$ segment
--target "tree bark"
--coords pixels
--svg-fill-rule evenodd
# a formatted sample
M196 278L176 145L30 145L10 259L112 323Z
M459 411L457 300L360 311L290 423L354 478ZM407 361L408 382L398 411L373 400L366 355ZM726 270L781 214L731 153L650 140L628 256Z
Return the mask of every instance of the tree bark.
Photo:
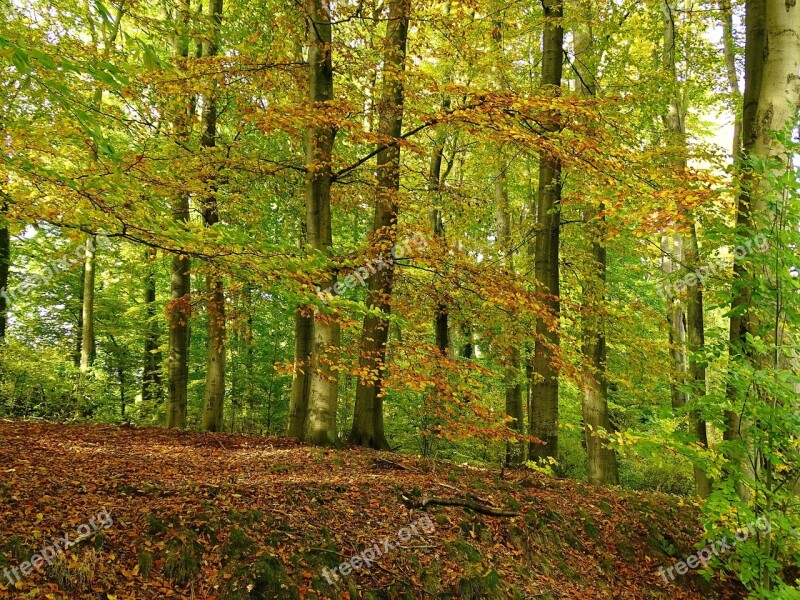
M766 38L766 0L749 0L746 8L745 79L742 106L742 145L740 158L745 159L751 156L755 139L755 125L762 80ZM752 296L751 277L742 261L734 256L734 272L729 333L729 360L734 360L736 356L745 354L747 326L746 311L750 305ZM751 236L750 191L751 177L746 159L737 162L740 175L741 189L737 198L736 217L736 228L738 236L745 237ZM739 412L731 410L726 412L726 425L722 438L728 442L739 439L741 426ZM727 399L734 407L742 403L737 388L729 381L726 390ZM744 494L745 490L740 487L740 492Z
M80 370L85 373L93 366L96 354L96 344L94 322L95 273L96 259L96 237L92 236L86 243L84 267L82 314L82 336Z
M588 208L584 215L589 238L591 266L585 276L589 290L585 289L583 295L584 312L582 353L589 371L587 379L583 386L582 413L584 425L584 436L587 450L588 481L596 485L619 485L618 455L609 446L604 435L613 432L608 409L607 356L606 334L603 310L606 298L607 268L607 251L604 239L605 231L605 205L601 202L596 209ZM596 94L597 65L599 57L593 48L595 42L590 27L578 24L573 34L575 54L582 56L576 68L580 77L579 89L584 96L593 98ZM587 22L591 24L591 15L587 15Z
M514 344L505 353L503 357L504 364L505 414L508 419L508 427L515 433L522 434L524 425L524 412L522 398L522 386L520 380L520 351L518 345ZM499 160L495 178L494 190L495 200L495 218L497 233L497 244L503 257L505 268L510 272L514 271L513 253L510 249L512 245L509 202L506 172L508 165L504 160ZM508 441L506 445L505 463L509 466L521 464L524 458L524 447L521 443ZM502 149L498 149L498 156L502 156Z
M168 308L169 335L168 376L169 402L167 416L167 427L185 429L187 424L188 380L188 356L190 345L191 287L190 276L191 262L188 255L174 254L172 261L170 302ZM184 141L188 138L193 101L188 98L184 110L178 111L173 124L174 134L178 140ZM174 219L180 223L188 223L190 215L189 194L181 191L172 198L172 214ZM180 31L175 37L175 56L184 60L189 56L189 41L185 31ZM188 26L190 5L188 0L181 0L180 11L183 28Z
M359 379L357 386L353 425L349 439L350 443L388 451L389 445L384 434L383 411L383 388L387 373L385 366L394 273L394 263L389 261L389 265L373 274L368 283L367 304L370 309L379 309L381 316L371 314L365 315L361 340L359 364L361 371L369 374L367 379ZM410 0L390 0L389 7L384 59L383 88L379 106L379 133L391 139L399 139L401 135L404 106L404 77L410 6ZM397 198L400 182L400 145L394 144L378 152L376 203L371 239L378 252L387 256L396 244L398 211Z
M680 300L676 299L672 304L671 326L676 369L681 376L685 368L686 382L692 391L689 397L673 384L673 408L679 411L690 397L693 404L688 415L690 432L701 446L708 447L707 426L700 413L700 405L706 394L706 372L700 355L704 349L704 313L702 283L697 281L694 285L687 285L685 321L685 339L681 341ZM664 121L679 153L673 160L674 167L683 172L687 166L686 131L685 122L686 110L680 89L675 57L676 9L666 0L666 12L664 42L664 66L670 78L669 84L671 88L669 107ZM689 235L676 235L676 244L680 249L677 269L675 263L672 270L680 272L683 277L699 267L699 250L694 219L690 217ZM704 498L711 492L711 483L703 470L695 465L694 469L697 494Z
M84 272L85 264L83 264L81 270L80 284L78 288L78 296L77 301L78 307L77 311L76 328L74 343L73 363L76 368L80 369L82 351L83 335L83 307L84 281L85 277Z
M722 36L723 50L730 93L734 100L734 130L732 144L732 155L735 161L741 155L742 143L742 132L743 124L741 111L736 108L742 99L742 95L739 85L739 79L736 69L736 49L733 31L733 13L730 0L719 0L723 32Z
M10 233L6 216L6 212L8 208L4 199L0 217L2 224L0 227L0 343L5 342L8 325L9 304L8 300L10 296L8 291L11 256Z
M428 175L428 190L435 195L436 200L435 205L430 212L431 227L435 236L439 239L442 245L445 241L445 228L441 205L443 180L442 175L442 166L447 135L446 129L441 128L437 133L431 157ZM449 310L445 302L438 302L435 309L434 323L435 337L435 344L442 357L448 356L450 343L449 334ZM448 111L450 106L450 99L446 94L442 102L442 111Z
M700 405L704 400L707 389L705 359L701 355L705 348L703 288L701 282L689 288L686 310L687 334L687 347L689 356L687 373L689 382L692 384L691 393L693 407L689 412L690 433L694 435L700 445L707 448L708 444L707 423L701 416ZM693 222L689 234L684 239L685 259L688 269L699 268L699 252L696 228ZM694 470L697 495L704 498L711 494L712 482L702 469L695 465Z
M143 401L159 404L162 399L161 353L159 349L159 329L156 317L156 295L157 289L154 268L156 253L148 248L145 252L146 269L145 288L145 308L146 320L144 336L144 357L143 364L142 397Z
M538 230L536 238L534 274L539 294L546 309L555 320L552 329L545 319L538 319L536 327L537 338L534 351L533 366L535 377L529 420L529 434L543 442L530 444L529 455L531 460L558 456L558 435L559 389L558 372L555 361L560 342L558 319L560 315L559 259L561 183L561 164L558 158L543 153L540 158L539 173L537 222ZM562 77L562 61L564 33L562 21L563 15L563 0L542 0L546 22L543 35L543 50L541 80L543 85L560 88ZM560 127L557 115L552 115L553 122L546 125L548 130L557 131Z
M96 355L95 323L94 314L96 254L96 236L90 236L86 243L81 316L81 335L80 368L81 373L85 373L93 366ZM102 60L107 61L119 32L121 20L124 13L124 0L118 7L114 21L110 22L103 18L101 22ZM103 92L102 87L97 86L93 96L93 106L98 112L102 104ZM93 18L90 14L88 20L93 43L96 48L99 41ZM92 159L97 162L99 157L97 145L91 145Z
M304 426L304 439L318 445L333 445L337 443L338 370L334 368L340 343L340 326L332 315L316 314L314 318L310 372L308 410ZM313 249L328 254L332 245L331 214L330 201L332 177L332 153L335 131L332 126L323 124L311 128L307 136L306 219L308 242ZM324 103L333 100L332 42L331 9L330 0L307 0L307 10L310 24L309 57L309 99L315 108L324 108ZM319 286L323 289L335 286L336 275L330 270Z
M202 423L202 431L221 431L223 427L226 365L226 319L224 286L222 276L211 269L207 276L207 292L208 296L207 313L208 321L207 328L207 355L204 409ZM203 132L200 144L205 148L211 149L216 146L217 132L217 89L212 89L204 104L203 113ZM209 15L212 25L212 32L205 44L205 57L213 57L217 55L219 30L221 24L223 8L223 0L209 0ZM219 223L219 213L216 184L212 176L208 195L204 202L203 214L205 226L210 228Z
M295 314L295 333L294 368L288 419L287 436L302 439L308 408L308 399L310 376L310 364L312 348L314 319L305 315L298 309Z

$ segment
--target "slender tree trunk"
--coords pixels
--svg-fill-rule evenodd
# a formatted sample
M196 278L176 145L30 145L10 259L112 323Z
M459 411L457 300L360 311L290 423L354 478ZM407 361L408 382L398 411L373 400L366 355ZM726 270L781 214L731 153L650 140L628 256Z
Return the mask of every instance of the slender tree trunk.
M507 271L514 273L514 264L511 234L511 220L507 179L507 173L510 163L505 159L502 145L497 150L497 162L494 178L495 223L497 231L497 244ZM522 434L524 427L524 411L522 399L522 386L520 380L520 351L518 345L514 344L504 352L503 360L504 364L505 411L509 429L518 434ZM501 59L504 53L503 40L504 21L498 18L495 22L492 32L493 45L496 56L494 79L498 90L505 91L507 87L503 74ZM506 446L505 465L510 466L522 464L524 458L524 446L517 441L507 441Z
M206 379L202 430L207 431L221 431L223 427L226 365L226 319L224 286L222 276L210 268L207 278L208 310L208 327ZM203 132L201 143L204 148L212 149L216 146L217 130L217 92L214 88L207 97L203 109ZM212 24L212 32L205 46L205 57L216 57L218 49L218 41L223 9L223 0L209 0L209 14ZM204 203L203 214L205 225L210 228L219 222L219 214L216 185L212 177L209 194Z
M84 272L85 264L85 260L81 272L80 285L78 291L78 305L77 316L76 333L74 343L73 363L76 368L80 368L82 352L83 334L83 306L84 284L85 276Z
M756 135L756 116L761 88L766 42L766 0L749 0L746 7L745 81L742 105L742 134L740 159L751 157ZM733 361L736 357L745 355L747 326L746 312L751 303L752 289L752 278L742 261L734 256L734 268L729 335L729 361ZM751 235L750 185L751 181L750 169L746 160L739 160L738 165L741 189L737 198L736 227L739 236L744 237ZM731 441L740 438L741 423L738 410L726 411L726 426L723 435L724 440ZM725 390L730 405L739 406L742 400L730 377ZM745 488L740 488L740 494L746 494Z
M188 382L188 356L190 344L191 290L190 274L191 262L188 255L174 254L172 261L170 302L168 306L169 336L168 376L169 401L167 419L167 428L185 428L187 424ZM193 101L187 99L186 108L176 116L174 124L174 133L179 140L187 140L189 132ZM188 193L181 191L174 196L172 203L172 214L174 219L180 223L187 223L190 217ZM189 42L186 31L180 31L176 37L175 44L175 56L185 61L189 54ZM182 0L180 10L183 28L188 27L189 13L189 0Z
M87 240L85 255L81 318L82 322L81 335L80 371L85 374L93 366L96 354L95 322L94 315L96 256L96 237L92 236ZM101 26L102 44L102 59L107 62L118 34L122 17L124 13L124 0L119 4L114 21L110 22L103 18ZM97 86L93 96L93 105L98 111L102 105L103 92L102 88ZM93 19L90 15L89 19L93 43L97 48L98 38ZM99 159L98 147L92 146L92 157L95 162Z
M742 113L736 108L743 97L739 85L739 79L736 69L736 49L733 31L733 13L730 0L719 0L719 4L723 29L722 42L730 93L735 101L734 108L734 130L732 144L732 155L735 161L741 155L742 143L742 130L743 126Z
M704 448L708 446L707 422L701 417L700 406L706 395L706 378L705 359L702 355L705 347L703 289L701 284L697 283L689 289L686 311L687 333L687 347L689 355L687 374L692 385L691 390L693 408L689 412L690 431ZM692 223L689 235L684 238L685 258L688 268L694 269L700 266L696 225ZM712 482L701 468L694 466L697 495L707 497L711 492Z
M359 363L362 371L371 374L367 379L360 379L357 384L353 426L349 439L351 443L388 451L389 445L384 434L383 411L383 388L387 374L385 366L394 273L394 262L373 274L368 283L367 303L369 307L379 309L382 316L366 315L364 320ZM389 4L384 63L382 96L379 103L379 133L396 140L401 136L404 105L404 77L410 6L410 0L390 0ZM387 255L397 243L397 198L400 182L400 145L393 145L380 151L377 156L377 182L375 214L371 238L380 253Z
M508 426L514 433L522 434L524 425L524 411L522 399L522 386L520 380L520 351L518 345L514 344L508 350L503 358L505 363L504 374L505 400L505 415L509 419ZM505 268L511 272L514 271L513 253L510 249L512 245L509 202L506 174L508 163L500 159L495 177L494 191L495 199L495 217L497 232L497 243L504 260ZM521 464L524 458L524 446L517 442L507 442L505 462L508 466ZM501 148L497 156L502 156Z
M302 438L308 409L308 399L310 376L310 363L313 344L313 330L314 320L310 317L303 315L299 308L295 314L295 334L294 369L289 410L287 435L298 439Z
M96 345L94 323L95 270L96 262L96 237L93 236L87 241L84 266L84 288L82 310L82 339L80 368L82 372L88 371L93 365L96 354Z
M686 340L680 340L682 333L678 322L679 300L674 301L672 320L672 336L675 341L674 353L684 354L677 357L676 365L685 368L687 382L691 389L692 407L689 413L689 430L703 447L708 447L707 425L700 415L700 405L706 394L706 374L701 355L704 349L704 313L702 283L688 285L685 316ZM664 53L665 68L670 78L670 104L664 121L675 143L679 153L673 163L681 172L687 168L686 132L685 122L686 110L682 97L675 59L675 42L677 10L666 0L667 16L665 20ZM676 237L676 246L680 246L680 265L672 265L674 270L680 272L682 276L692 273L699 267L699 250L694 219L690 218L690 235ZM711 483L702 469L694 467L697 494L705 498L711 492ZM682 408L688 398L680 391L673 389L673 407ZM680 399L676 397L677 392L683 395ZM681 401L681 407L674 406Z
M556 322L551 328L546 319L538 319L536 327L537 339L534 350L533 367L536 378L532 394L531 411L529 418L529 434L545 443L530 443L529 454L531 460L557 456L558 446L559 381L555 358L560 347L558 321L560 314L559 262L561 183L561 162L555 157L542 153L539 166L538 205L534 274L541 300ZM562 22L563 14L563 0L542 0L546 22L543 35L542 84L561 88L564 31ZM559 130L558 117L552 114L553 122L547 124L547 128L554 131Z
M461 357L465 359L473 359L475 352L475 348L473 327L471 322L465 322L460 327L462 335L465 340L461 350Z
M603 202L595 209L589 208L584 215L589 238L591 263L585 277L589 289L584 290L583 342L582 351L589 373L583 388L582 411L584 426L584 436L587 449L588 481L596 485L619 485L619 473L617 456L603 435L613 432L608 409L607 352L604 306L606 299L607 267L607 251L605 243L605 206ZM590 26L579 24L573 33L575 54L582 56L578 66L579 88L584 96L593 98L596 94L597 65L599 57L593 49L594 43ZM590 25L592 16L585 15Z
M304 425L304 439L318 445L333 445L337 443L338 370L333 369L340 345L340 326L332 315L318 314L314 317L310 371L308 410ZM307 163L309 167L306 178L306 219L308 242L313 249L328 254L332 245L330 197L332 178L332 153L335 131L330 125L321 124L312 128L307 134ZM330 0L308 0L307 4L310 23L309 58L309 98L316 108L324 108L324 103L333 99L332 42L331 9ZM331 270L319 287L326 289L335 285L335 275Z
M442 196L441 192L443 184L442 171L442 166L447 135L448 134L442 127L437 134L431 157L428 175L428 190L436 196L435 207L431 209L430 214L431 227L435 236L439 239L442 245L445 241L445 228L441 205ZM435 344L442 357L448 356L450 343L449 336L449 310L445 302L437 302L434 319ZM450 105L449 97L445 96L442 102L443 111L448 110Z
M154 269L156 252L148 248L145 252L146 269L145 288L145 309L146 319L144 338L144 352L142 390L142 399L146 402L151 402L158 405L162 401L161 353L159 349L159 328L156 316L156 295L157 289Z
M687 396L683 388L686 378L686 329L685 314L679 298L669 294L665 294L666 317L669 333L668 341L673 373L670 379L670 388L671 405L674 411L680 411L686 404ZM665 278L669 278L673 272L679 270L680 265L683 261L683 242L680 236L665 235L661 240L662 262L661 268Z
M10 296L8 291L11 256L10 233L6 217L7 205L3 200L2 212L0 216L2 223L0 227L0 344L5 342L8 325L9 304L8 300Z

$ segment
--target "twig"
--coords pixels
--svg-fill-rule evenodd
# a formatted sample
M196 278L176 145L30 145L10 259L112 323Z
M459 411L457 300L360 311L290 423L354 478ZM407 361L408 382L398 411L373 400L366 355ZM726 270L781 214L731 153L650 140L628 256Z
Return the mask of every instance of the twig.
M437 497L423 498L421 502L415 502L409 498L405 493L402 497L405 505L410 508L415 508L424 510L431 506L453 506L467 508L481 514L500 517L510 517L519 516L518 512L505 511L463 500L436 498Z

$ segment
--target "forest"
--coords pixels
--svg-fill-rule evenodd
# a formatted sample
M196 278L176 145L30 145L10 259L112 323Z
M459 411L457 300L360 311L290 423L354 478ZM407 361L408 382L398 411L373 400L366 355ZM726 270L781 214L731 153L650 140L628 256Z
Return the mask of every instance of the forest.
M763 598L800 599L800 5L786 0L0 0L0 594L0 598ZM33 551L81 523L78 549ZM403 543L366 546L380 532Z

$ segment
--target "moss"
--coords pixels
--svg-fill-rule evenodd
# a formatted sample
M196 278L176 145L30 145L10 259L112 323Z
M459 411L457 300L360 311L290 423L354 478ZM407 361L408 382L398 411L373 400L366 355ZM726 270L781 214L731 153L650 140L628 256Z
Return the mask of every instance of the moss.
M0 565L5 567L19 564L24 561L28 560L33 553L32 549L25 544L19 536L12 536L0 546Z
M251 553L255 547L254 543L242 529L235 527L231 529L228 541L223 548L222 552L225 562L237 560L243 555Z
M180 585L185 585L195 578L200 569L200 558L202 554L202 547L196 541L196 534L188 530L184 530L168 541L165 554L164 569L165 577Z
M228 512L227 516L230 521L241 526L249 526L264 521L265 516L261 511L254 509L241 512L235 510ZM265 524L270 525L271 523L271 519Z
M486 598L496 598L501 596L499 588L501 579L497 572L492 569L487 574L482 574L477 571L470 572L459 580L457 596L465 600L482 600Z
M150 537L154 537L165 534L170 529L170 523L166 520L162 519L156 515L150 513L146 516L147 524L147 533Z
M462 553L466 557L469 562L476 563L481 562L482 558L478 551L466 542L460 540L456 540L449 545L455 555L460 558Z
M409 579L403 578L396 581L384 589L378 592L378 597L382 600L414 600L414 589Z
M140 573L143 578L147 578L151 575L154 560L153 553L147 550L142 549L139 554L138 564Z
M582 518L583 530L587 537L592 540L597 541L599 537L599 529L596 523L592 517L588 513L581 509L580 514Z
M277 598L289 600L299 600L299 592L287 575L284 566L277 557L265 554L260 556L250 565L241 563L233 572L231 578L226 581L221 590L220 600L271 600Z

